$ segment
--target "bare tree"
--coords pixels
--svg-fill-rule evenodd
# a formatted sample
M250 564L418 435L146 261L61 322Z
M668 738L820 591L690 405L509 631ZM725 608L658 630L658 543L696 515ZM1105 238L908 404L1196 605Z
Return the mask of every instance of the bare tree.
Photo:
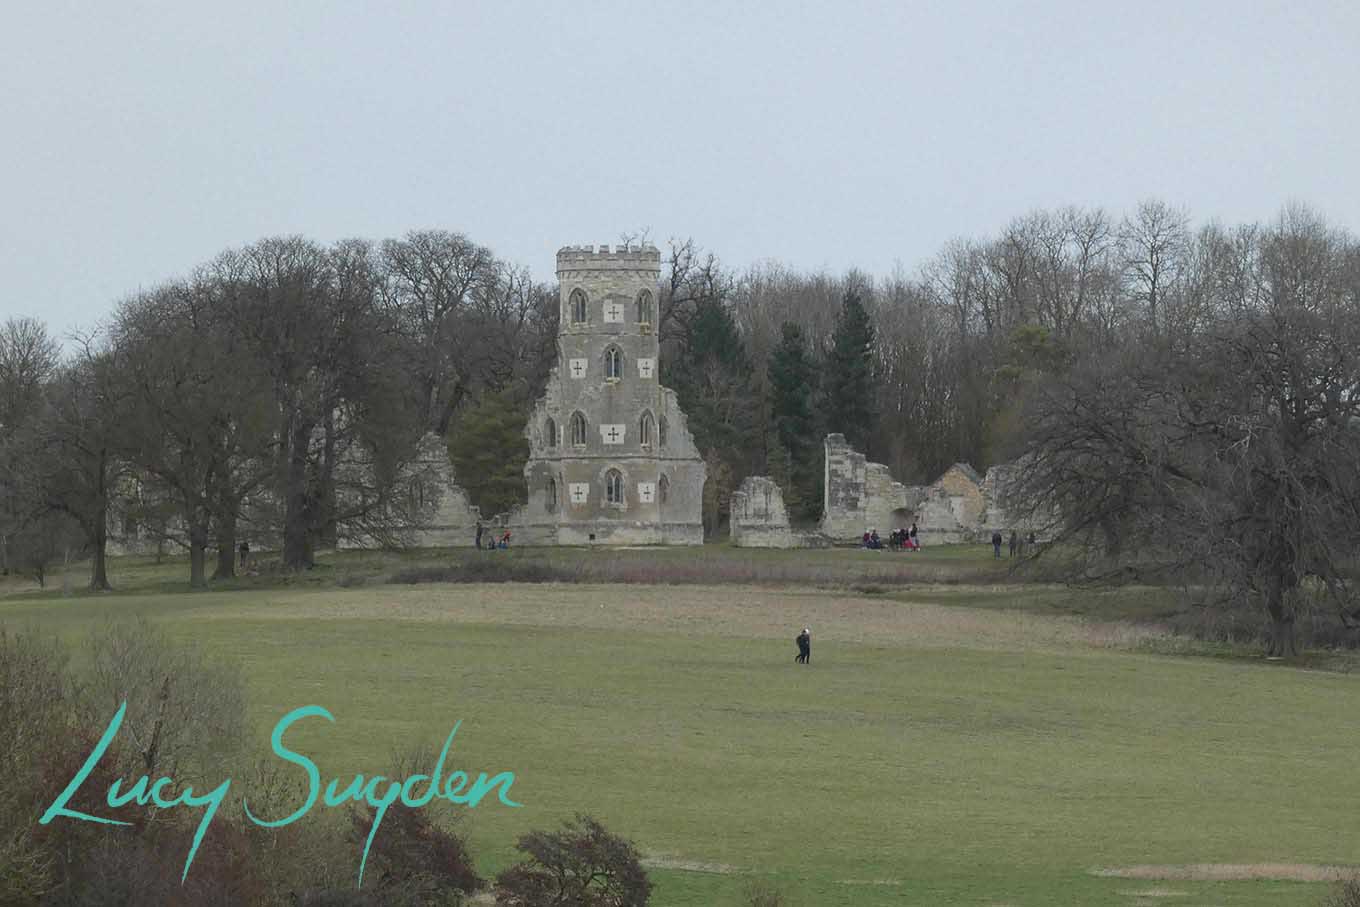
M411 232L401 240L385 240L380 249L381 278L377 288L381 303L393 318L415 354L417 378L424 401L427 428L444 437L454 413L478 379L488 319L512 315L502 304L516 301L516 285L525 276L500 264L490 251L461 234L432 230Z
M38 479L46 508L67 514L81 527L92 562L90 588L97 591L111 589L107 575L108 518L119 480L126 472L126 463L120 456L125 419L125 405L119 375L125 360L124 352L105 335L90 333L75 337L76 353L72 360L59 369L48 386L48 402L41 429L41 473Z
M1185 576L1221 591L1223 601L1260 606L1270 620L1269 654L1294 654L1293 629L1299 594L1310 578L1328 590L1345 622L1358 619L1346 571L1360 538L1360 297L1347 275L1356 244L1305 212L1291 211L1259 239L1256 287L1196 335L1193 345L1167 346L1159 336L1130 347L1123 357L1092 361L1044 387L1028 417L1032 430L1017 495L1036 518L1053 517L1053 536L1066 549L1086 552L1081 567L1093 576Z
M1132 218L1125 218L1120 228L1119 237L1126 277L1127 294L1144 306L1148 327L1154 336L1166 332L1166 309L1173 304L1172 296L1177 291L1188 243L1188 216L1182 211L1156 200L1141 202Z
M59 362L59 349L41 322L30 318L7 319L0 327L0 570L7 572L14 563L37 569L40 582L44 563L52 552L49 542L58 523L43 517L44 507L38 481L40 465L39 427L45 404L44 391ZM42 531L27 545L19 537L40 527Z

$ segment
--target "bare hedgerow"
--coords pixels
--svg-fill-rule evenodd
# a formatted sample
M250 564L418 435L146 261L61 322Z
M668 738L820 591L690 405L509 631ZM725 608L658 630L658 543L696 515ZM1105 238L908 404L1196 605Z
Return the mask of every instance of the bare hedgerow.
M124 701L128 705L117 735L127 761L116 766L132 778L141 774L202 777L230 777L246 734L244 681L237 666L209 658L194 644L170 640L162 630L143 617L133 621L110 621L88 636L84 649L79 719L80 726L103 731Z
M644 907L649 901L652 886L641 865L640 855L632 843L609 832L593 817L578 814L574 821L568 822L557 832L534 831L520 837L516 848L528 855L528 859L500 873L495 880L496 903L502 907Z
M745 891L745 896L748 907L787 907L788 903L781 890L772 883L758 881L750 884Z
M65 674L67 656L55 643L40 639L31 633L12 633L0 627L0 728L0 775L6 782L0 785L0 904L34 903L56 885L57 875L54 856L34 840L31 832L37 805L35 792L43 790L44 767L54 750L62 747L71 729L69 689Z

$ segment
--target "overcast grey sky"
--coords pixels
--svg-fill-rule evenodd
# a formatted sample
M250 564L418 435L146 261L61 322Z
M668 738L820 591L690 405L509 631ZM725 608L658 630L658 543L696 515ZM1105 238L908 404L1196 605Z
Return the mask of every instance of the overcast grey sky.
M1032 208L1100 204L1119 214L1150 195L1187 208L1197 222L1269 220L1287 200L1303 200L1352 232L1360 226L1360 6L1359 2L919 3L367 3L10 3L0 21L0 200L0 315L38 314L58 333L105 316L119 297L189 270L222 250L274 234L382 238L429 226L457 230L550 280L559 245L618 241L620 233L648 227L654 240L691 236L735 267L774 257L802 269L913 270L952 237L988 235Z

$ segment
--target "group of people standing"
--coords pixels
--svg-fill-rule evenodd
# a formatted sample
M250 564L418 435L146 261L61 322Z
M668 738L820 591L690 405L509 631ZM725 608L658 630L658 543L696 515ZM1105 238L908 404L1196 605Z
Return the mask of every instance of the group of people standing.
M1009 539L1009 554L1011 558L1024 557L1026 547L1036 545L1036 535L1030 532L1027 539L1021 538L1017 531L1012 530ZM994 550L994 558L1002 558L1003 537L1000 530L994 530L991 540Z
M893 530L888 536L887 547L891 550L919 550L918 531L917 525L913 522L910 528L902 528ZM864 532L862 539L862 547L873 550L881 550L885 545L875 529Z
M478 550L483 548L483 538L487 537L487 543L485 547L487 550L508 549L510 544L511 533L507 528L498 540L494 532L488 533L480 519L476 525L475 546Z

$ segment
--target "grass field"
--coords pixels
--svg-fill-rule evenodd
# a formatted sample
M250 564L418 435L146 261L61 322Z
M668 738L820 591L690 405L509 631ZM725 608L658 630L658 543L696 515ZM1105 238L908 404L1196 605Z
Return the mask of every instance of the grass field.
M295 706L320 703L336 715L335 725L298 725L293 739L329 773L381 770L396 745L440 743L454 721L463 720L453 752L459 769L516 772L517 811L488 802L465 816L484 875L513 860L516 835L587 810L648 853L659 905L734 905L751 879L774 881L799 905L1316 905L1327 890L1319 881L1330 865L1360 863L1360 778L1351 771L1359 677L1271 664L1241 652L1210 659L1149 627L1105 619L1157 613L1156 595L1102 599L1054 587L1019 584L975 549L941 549L910 555L864 552L740 552L712 547L701 552L521 552L467 555L593 563L640 576L650 567L690 570L678 585L609 582L392 585L380 580L413 560L392 555L345 554L304 579L248 578L208 592L185 593L183 566L115 561L112 578L122 591L99 596L26 593L11 582L0 602L0 623L39 626L75 639L109 616L147 615L170 633L242 662L248 675L251 717L262 748L274 721ZM796 667L792 637L806 623L814 629L813 663ZM740 584L744 569L776 581ZM1177 871L1135 870L1148 865L1198 868ZM1272 878L1204 881L1253 874ZM703 584L704 570L725 584Z

